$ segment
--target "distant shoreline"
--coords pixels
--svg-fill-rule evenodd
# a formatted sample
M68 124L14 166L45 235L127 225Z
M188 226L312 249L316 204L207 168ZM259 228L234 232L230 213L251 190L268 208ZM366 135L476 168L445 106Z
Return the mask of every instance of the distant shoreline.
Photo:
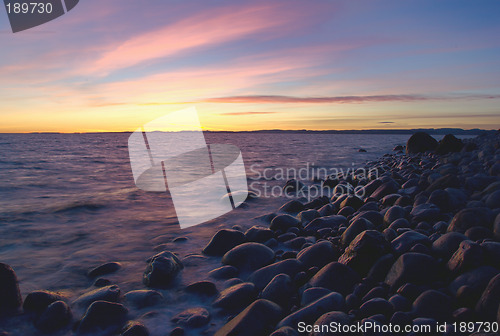
M306 134L380 134L391 135L389 134L401 135L406 134L410 135L420 131L435 135L444 135L448 134L461 135L479 135L485 132L495 131L495 129L490 130L480 129L472 129L448 128L420 128L416 129L379 129L357 130L283 130L277 129L245 131L221 131L203 130L207 133L283 133ZM115 132L37 132L15 133L0 133L0 135L7 134L94 134L117 133L132 133L132 131L119 131Z

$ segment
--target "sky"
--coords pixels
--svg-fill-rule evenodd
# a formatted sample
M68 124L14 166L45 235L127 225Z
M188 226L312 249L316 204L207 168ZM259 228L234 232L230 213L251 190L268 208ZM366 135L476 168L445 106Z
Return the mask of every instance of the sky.
M5 9L0 8L0 132L68 132L133 131L142 125L171 112L195 106L202 126L206 130L225 131L276 129L307 129L314 130L439 128L443 127L499 129L500 123L500 2L495 0L471 1L452 0L440 1L378 1L288 0L259 1L123 0L83 0L71 11L57 19L29 30L12 34Z

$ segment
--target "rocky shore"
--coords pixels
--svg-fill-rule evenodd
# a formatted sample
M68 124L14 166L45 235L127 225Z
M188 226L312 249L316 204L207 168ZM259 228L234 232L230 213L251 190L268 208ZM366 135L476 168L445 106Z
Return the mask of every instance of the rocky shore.
M445 326L438 334L454 335L493 334L499 330L475 327L462 331L453 329L462 322L488 322L493 329L500 317L500 132L492 131L464 142L448 134L439 143L426 133L415 133L405 146L396 147L394 152L367 164L369 175L330 176L322 184L335 188L333 197L320 197L307 202L300 199L290 200L274 213L260 217L261 224L245 230L239 227L219 230L202 251L204 255L221 259L221 265L181 290L198 299L199 305L181 311L170 321L179 326L163 330L165 335L274 336L347 334L330 332L320 326L347 325ZM122 294L119 287L106 280L105 276L120 269L120 263L110 262L89 271L88 276L95 281L93 290L70 302L63 294L46 291L35 291L22 298L15 273L10 266L0 263L0 336L6 336L1 325L31 322L41 334L68 335L108 335L141 336L150 334L141 319L128 313L131 307L153 307L163 300L162 290L168 291L189 260L181 260L172 251L164 251L147 260L143 281L145 287ZM223 326L215 328L211 321L216 318L228 321ZM301 323L319 328L305 331L300 328ZM367 331L351 334L368 335L380 334ZM417 335L416 331L398 335Z

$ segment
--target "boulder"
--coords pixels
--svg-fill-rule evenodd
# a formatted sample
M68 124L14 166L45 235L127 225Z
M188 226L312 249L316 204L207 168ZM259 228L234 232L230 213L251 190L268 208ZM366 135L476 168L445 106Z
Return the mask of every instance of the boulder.
M304 265L308 268L316 266L320 268L331 262L335 260L339 257L339 253L338 249L334 248L331 242L327 241L320 241L302 250L298 253L296 258Z
M438 145L437 140L425 132L416 132L409 138L406 144L406 153L409 154L422 153L427 151L431 151L435 150Z
M106 274L113 273L117 271L121 268L121 264L118 262L108 262L93 269L88 272L88 277L93 278L98 277Z
M386 277L385 282L394 290L407 283L411 283L419 285L422 284L430 284L440 278L441 270L436 260L430 256L425 254L409 252L402 255L398 258L389 271Z
M439 141L439 143L436 149L436 153L441 155L446 154L452 152L460 152L464 146L463 142L462 141L451 134L446 134L443 139Z
M370 221L365 218L359 218L353 221L352 221L348 228L342 234L340 242L342 246L346 247L347 246L361 233L366 230L371 230L375 229L374 225Z
M279 305L285 309L287 309L295 292L295 287L290 276L282 273L274 277L262 291L260 297L267 300L271 301Z
M95 334L106 330L111 334L121 329L125 322L127 317L128 311L124 306L118 303L114 303L105 301L96 301L91 304L78 325L77 334Z
M416 299L413 304L412 309L413 314L417 317L431 318L440 321L447 321L451 318L452 312L452 301L450 297L437 290L428 290L420 294Z
M215 336L231 336L235 335L242 336L267 336L273 331L277 322L281 319L283 312L281 308L276 304L270 301L262 299L260 299L254 302L215 333Z
M245 233L245 235L246 241L251 242L264 243L271 239L272 238L274 238L274 232L270 229L259 226L252 226L252 227L248 229ZM228 248L228 250L224 252L224 253L230 250Z
M383 314L386 318L390 318L393 314L394 308L391 303L386 300L382 298L372 298L361 305L358 313L359 317L366 318L378 314Z
M207 245L202 252L207 255L214 256L219 256L223 255L232 248L245 242L245 234L239 231L230 229L222 229L217 232L211 239Z
M385 212L384 219L384 223L386 227L387 227L396 220L399 219L403 218L407 215L405 208L397 205L391 207Z
M55 332L68 325L72 318L72 314L69 306L63 301L55 301L48 306L42 313L35 323L35 327L39 330L45 333L51 333Z
M124 296L127 302L135 308L140 309L153 306L164 300L163 296L160 292L153 290L134 290L127 292Z
M279 210L280 212L293 213L297 213L303 210L304 208L304 204L299 201L295 200L290 200L282 206L281 206Z
M192 307L194 308L189 308L175 315L171 320L173 323L184 325L188 327L197 328L205 325L209 322L211 317L209 311L202 307Z
M343 216L337 215L332 215L328 216L325 216L316 218L306 225L304 229L307 231L317 231L324 228L338 228L339 226L347 223L347 219Z
M272 264L257 270L249 276L248 281L254 283L256 287L260 290L267 286L267 285L273 278L279 274L286 274L292 278L294 278L297 274L305 269L304 265L299 260L293 259L287 259Z
M215 279L226 279L233 278L238 275L238 269L233 266L227 265L215 269L209 272L209 276Z
M250 242L252 243L244 243L235 247L227 252L222 258L222 263L224 264L233 266L241 270L255 270L270 264L274 261L275 255L273 250L263 244Z
M41 291L35 291L28 294L25 299L23 305L23 310L27 313L34 313L39 314L43 312L49 305L57 301L63 300L63 298L60 294L48 291L43 290Z
M292 227L297 227L300 225L300 221L296 218L290 215L286 214L282 215L279 215L274 218L273 219L270 224L270 229L274 231L280 230L281 232L285 232Z
M96 301L100 301L117 302L120 300L120 294L121 292L119 287L115 285L107 286L95 289L89 292L83 294L74 301L75 304L80 306L85 307Z
M233 310L245 307L249 304L254 301L257 296L258 292L254 284L250 282L245 282L243 283L237 284L226 289L221 292L218 297L213 303L213 307L222 308L228 310Z
M314 336L322 336L341 335L346 334L338 330L338 332L332 331L325 331L323 326L329 326L333 325L342 326L350 325L352 322L352 317L343 312L339 311L334 311L323 314L312 324L319 330L315 330L309 335Z
M481 294L485 289L488 284L492 278L496 276L499 272L499 270L493 267L489 266L482 266L464 273L455 278L448 286L449 289L452 294L456 295L459 290L462 286L468 286L473 292Z
M141 323L137 321L129 321L126 326L125 326L121 335L122 336L149 336L150 334L147 328Z
M458 212L453 218L448 228L448 232L457 232L464 233L470 228L476 226L482 226L490 228L493 220L493 214L490 208L467 208Z
M147 287L156 288L165 288L169 286L183 268L184 267L178 258L173 252L165 251L158 254L149 259L146 269L143 275L143 282Z
M339 262L348 266L354 270L359 274L363 276L366 275L375 262L381 257L391 251L390 246L383 234L375 230L368 230L361 233L352 241L338 260Z
M432 243L432 251L439 257L444 259L442 260L448 261L458 248L461 242L468 239L464 234L456 232L448 232L440 237Z
M351 268L339 262L331 262L325 266L312 277L308 283L309 287L323 287L335 292L345 295L351 293L353 288L361 279L358 273Z
M447 266L450 271L455 274L462 273L477 267L483 263L483 248L478 244L467 240L461 242L457 250L452 257L448 260Z
M196 294L197 295L210 297L215 295L218 294L218 291L215 284L213 282L204 280L205 281L200 281L192 283L187 286L186 286L184 290L188 293Z
M432 245L430 239L425 235L415 231L407 231L391 241L391 245L396 254L400 255L409 251L414 246L417 244L422 244L428 246Z
M18 284L17 277L14 271L9 265L0 262L0 316L6 314L16 313L21 306L22 302L22 298L20 293Z
M486 321L495 321L497 316L496 312L500 309L499 305L500 303L500 273L491 279L476 305L476 311L477 315L482 317Z

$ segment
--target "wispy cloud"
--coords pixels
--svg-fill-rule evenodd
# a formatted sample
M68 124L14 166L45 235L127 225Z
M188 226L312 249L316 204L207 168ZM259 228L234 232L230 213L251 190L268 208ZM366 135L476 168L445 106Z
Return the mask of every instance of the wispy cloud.
M275 114L280 112L272 111L246 111L244 112L234 112L220 113L220 115L227 116L235 116L254 115L273 114Z
M377 123L384 124L392 124L395 122L389 121L382 121Z
M253 95L249 96L231 96L205 99L203 102L214 103L294 103L321 104L326 104L335 103L339 104L352 103L377 102L413 102L418 101L441 100L446 101L455 100L492 99L500 99L500 95L446 95L442 96L420 95L378 95L356 96L339 96L317 97L300 97L292 96L270 95Z

